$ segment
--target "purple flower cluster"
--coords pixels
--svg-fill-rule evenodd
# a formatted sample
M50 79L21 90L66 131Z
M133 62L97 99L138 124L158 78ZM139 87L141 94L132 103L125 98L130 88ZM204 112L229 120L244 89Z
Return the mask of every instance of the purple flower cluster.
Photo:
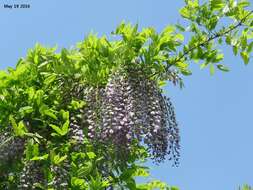
M62 163L64 164L58 165L52 165L51 167L51 171L53 174L53 179L52 183L51 183L54 188L54 189L67 190L68 188L69 176L70 165L66 162Z
M104 90L101 88L95 88L91 87L86 90L83 97L87 104L87 106L84 111L84 116L86 124L88 124L88 136L89 138L94 140L98 138L99 134L99 132L101 129L101 107L102 101L101 97L103 96Z
M88 125L88 136L95 142L100 142L113 145L116 149L116 153L122 155L126 155L131 148L132 142L137 138L139 143L145 143L147 146L151 155L155 161L159 162L165 159L166 155L170 155L169 159L173 159L175 164L178 165L179 151L180 148L179 143L180 139L178 126L175 115L174 108L169 98L162 95L162 92L158 85L155 81L145 78L141 72L122 72L118 71L111 76L105 88L96 89L94 88L85 96L88 106L84 112L86 116Z
M81 122L80 118L76 117L81 115L79 114L78 116L78 113L74 113L77 115L75 115L72 113L70 117L70 125L69 138L75 142L74 150L78 150L83 143L84 139L83 127L81 126ZM81 109L80 111L82 111Z
M37 189L36 184L45 185L46 183L42 169L41 164L37 162L32 161L27 163L26 163L20 175L19 189L26 190Z
M123 153L130 148L131 142L134 136L134 116L133 107L131 94L133 90L129 82L126 78L126 76L117 74L112 78L110 79L105 89L102 99L101 112L102 112L101 117L102 122L101 123L100 139L107 142L109 141L113 143L117 149L122 151L116 151L119 153Z
M25 140L21 138L17 137L13 137L9 131L5 132L0 134L0 165L12 160L14 160L22 157L24 149Z

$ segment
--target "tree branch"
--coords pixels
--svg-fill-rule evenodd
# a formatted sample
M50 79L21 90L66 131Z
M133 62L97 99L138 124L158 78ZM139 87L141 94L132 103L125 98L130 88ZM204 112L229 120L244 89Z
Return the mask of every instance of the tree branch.
M205 41L198 44L192 47L188 50L186 51L173 62L170 64L166 66L165 71L168 71L170 67L174 65L178 62L179 62L190 53L196 49L202 46L203 46L211 41L223 36L231 32L242 25L245 21L253 12L253 10L252 10L235 25L234 26L229 28L229 29L223 32L219 33L216 34L211 36L206 40ZM156 75L160 73L158 72L156 73L154 73L151 77Z

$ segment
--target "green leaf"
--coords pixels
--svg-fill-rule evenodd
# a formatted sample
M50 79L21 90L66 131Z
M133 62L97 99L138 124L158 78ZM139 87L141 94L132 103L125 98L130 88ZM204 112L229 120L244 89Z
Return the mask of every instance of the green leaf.
M68 120L63 124L62 128L61 132L62 130L61 135L63 136L67 134L69 130L69 120Z
M219 44L222 44L223 41L222 38L219 38L218 41Z
M221 61L222 59L223 61L224 55L222 54L218 54L213 61L213 63L217 63Z
M61 135L62 133L62 132L61 128L55 125L52 124L48 125L57 132L57 134Z
M42 156L36 156L31 159L32 160L34 161L38 161L39 159L39 161L43 160L47 160L49 155L47 154L46 154Z
M97 155L93 152L87 152L87 157L88 155L89 159L94 159L96 156Z
M188 76L192 74L192 73L188 68L188 64L183 62L178 62L174 65L178 68L179 68L180 71L183 75Z
M38 106L40 106L42 104L44 92L43 90L38 90L37 92L36 90L35 96L35 100Z
M36 132L35 133L31 133L27 132L26 131L25 136L30 137L31 137L39 144L40 144L40 140L44 138Z
M181 72L183 75L188 76L192 75L192 72L189 70L182 70Z
M56 74L52 74L50 75L44 80L44 84L47 86L53 82L54 82L57 76Z
M91 161L89 161L84 163L86 164L80 167L79 168L77 172L79 177L84 177L88 175L92 170L93 166Z
M184 41L184 36L181 34L179 33L175 35L175 38L181 41Z
M232 40L232 37L229 35L227 35L225 40L226 44L230 45Z
M135 168L129 167L131 168L126 168L122 173L119 178L122 180L126 180L132 178L133 175L136 170Z
M245 65L247 65L249 62L249 56L247 52L244 51L240 53L241 56L243 60Z
M183 70L187 69L188 65L187 63L183 62L178 62L174 65L177 67L181 70Z
M191 8L197 8L199 5L199 0L185 0L186 5L190 7Z
M209 30L213 30L216 26L218 22L218 20L217 16L213 16L209 21L208 25L207 26Z
M210 64L210 74L213 75L214 75L215 71L215 68L213 64Z
M64 136L68 133L69 129L69 120L68 120L63 124L62 128L59 127L53 124L50 124L49 126L56 131L58 135L63 136Z
M247 46L247 37L246 36L242 36L240 39L241 43L241 48L244 50Z
M191 16L191 14L188 8L184 7L181 9L180 9L179 13L180 13L182 17L189 19Z
M149 183L148 187L152 189L158 188L163 189L167 186L166 185L165 183L158 180L154 180L150 182Z
M128 189L134 189L132 190L136 189L136 183L134 179L130 178L131 179L127 179L126 182L127 185L126 185Z
M225 5L223 2L223 0L211 0L210 3L211 9L214 10L221 10Z
M66 159L67 159L67 155L61 156L58 154L54 156L53 159L53 163L57 165L58 165L63 161Z
M171 25L169 25L165 27L162 32L162 35L168 35L174 32L175 31L175 27Z
M177 24L175 25L178 30L182 32L185 32L185 30L184 26L180 25L181 24Z
M38 143L37 145L34 141L34 139L29 139L27 143L25 152L26 156L26 160L30 160L31 159L35 156L38 156L39 154L39 150Z
M252 51L253 45L253 41L248 45L247 49L247 53L251 53Z
M32 152L32 156L38 156L39 154L39 145L37 143L33 143L33 145L32 149L33 147Z
M48 110L44 110L44 114L56 120L57 120L57 116L55 115L51 109L46 109Z
M64 121L69 120L69 112L68 111L60 110L60 112L59 112L62 117Z
M238 46L233 46L233 51L234 55L237 55L238 53Z
M207 62L205 62L201 64L200 67L201 70L205 68L206 68L206 66L210 63Z
M9 119L10 121L15 133L18 133L18 127L16 122L13 116L11 115L10 114Z
M83 189L88 189L87 185L85 180L80 178L74 177L71 178L71 183L72 187L76 188L80 189L78 188Z
M179 188L177 187L172 186L170 190L179 190Z
M41 106L39 110L42 115L45 115L50 117L56 120L57 120L57 117L54 113L55 111L51 109L49 109L47 105L45 105L45 104Z
M137 168L133 175L134 176L144 177L148 177L150 174L146 169L142 168Z
M23 122L24 121L20 121L18 124L18 126L13 116L11 115L10 114L9 119L14 130L15 135L18 136L23 137L27 131L27 130Z
M20 121L18 124L18 129L20 133L20 136L24 136L27 131L27 129L23 121Z
M34 55L34 60L33 60L36 65L38 65L39 61L39 57L37 53Z
M70 106L72 108L75 110L79 109L86 105L87 104L83 101L80 101L72 100Z
M246 1L247 0L243 0L238 3L238 7L244 8L250 6L250 2Z
M33 107L29 106L24 106L26 107L21 107L18 112L23 116L25 116L25 115L33 112Z
M164 81L159 81L158 83L159 87L163 87L167 85L167 82L163 80Z
M38 67L40 69L49 64L51 63L47 61L40 63Z
M29 103L32 103L32 101L35 95L35 89L33 87L29 87L26 91L28 95L28 99Z
M229 68L221 64L218 64L217 67L218 69L225 72L229 72Z

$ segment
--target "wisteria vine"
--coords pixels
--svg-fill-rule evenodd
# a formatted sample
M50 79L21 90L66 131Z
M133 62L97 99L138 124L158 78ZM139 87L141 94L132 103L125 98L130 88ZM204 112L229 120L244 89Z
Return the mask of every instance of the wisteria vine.
M101 145L113 148L115 158L119 160L127 159L133 146L146 146L151 158L157 163L165 160L168 155L170 160L173 160L174 165L179 165L179 160L180 138L178 125L176 119L174 108L170 99L163 95L161 89L156 81L148 78L139 70L121 69L111 74L106 85L101 87L75 85L71 92L67 93L65 99L70 101L76 98L85 102L85 106L77 110L71 110L69 118L69 131L67 137L72 143L72 151L78 151L85 148L83 142L86 137L95 147ZM4 163L14 159L20 159L24 155L26 140L19 137L12 137L11 131L0 134L0 139L3 144L0 148L0 163ZM23 168L18 176L20 189L31 189L35 187L34 184L42 184L47 185L47 180L44 173L41 169L40 162L26 160L23 163ZM62 166L56 165L52 163L49 169L52 174L50 185L58 189L67 189L69 182L69 174L71 167L68 157ZM106 165L101 165L103 176L107 176L110 171ZM26 127L30 130L30 126Z

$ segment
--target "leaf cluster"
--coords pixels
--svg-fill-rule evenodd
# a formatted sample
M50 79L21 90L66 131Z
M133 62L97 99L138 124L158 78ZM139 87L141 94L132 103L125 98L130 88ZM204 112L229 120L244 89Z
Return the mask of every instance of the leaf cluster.
M87 86L96 88L103 87L108 83L110 75L121 68L138 69L147 77L162 85L167 81L171 81L175 85L183 86L182 76L191 75L190 65L191 61L200 62L200 68L209 67L211 75L215 73L215 68L225 72L230 71L228 67L220 63L225 58L219 47L223 44L230 46L234 54L240 56L246 65L250 62L253 45L253 16L252 11L248 10L249 2L245 0L238 1L232 0L212 0L202 3L197 0L185 0L185 5L179 12L185 20L184 24L167 25L162 32L158 33L154 28L150 27L139 30L137 25L133 25L122 22L113 33L110 41L106 36L100 37L93 34L89 35L73 49L63 49L58 52L56 48L46 48L38 44L28 52L27 56L19 60L14 68L9 68L0 72L0 135L4 135L6 131L10 131L12 137L0 143L0 148L11 139L21 138L25 140L24 153L21 158L12 161L7 164L0 161L0 189L16 189L18 185L18 176L24 166L28 163L40 163L43 173L49 184L35 184L38 189L54 189L53 180L57 175L49 168L56 167L63 168L67 165L71 168L68 185L72 189L108 189L112 187L116 189L133 189L146 190L158 188L176 190L176 187L168 187L165 183L155 180L142 184L136 184L135 176L149 177L149 169L142 165L149 157L146 147L132 145L134 149L125 161L115 160L113 147L106 147L102 144L94 146L87 137L87 130L83 131L85 137L80 147L77 142L69 140L71 117L74 113L75 118L80 118L80 111L88 107L79 92ZM184 38L189 34L190 36L186 42ZM107 175L102 174L105 170Z

